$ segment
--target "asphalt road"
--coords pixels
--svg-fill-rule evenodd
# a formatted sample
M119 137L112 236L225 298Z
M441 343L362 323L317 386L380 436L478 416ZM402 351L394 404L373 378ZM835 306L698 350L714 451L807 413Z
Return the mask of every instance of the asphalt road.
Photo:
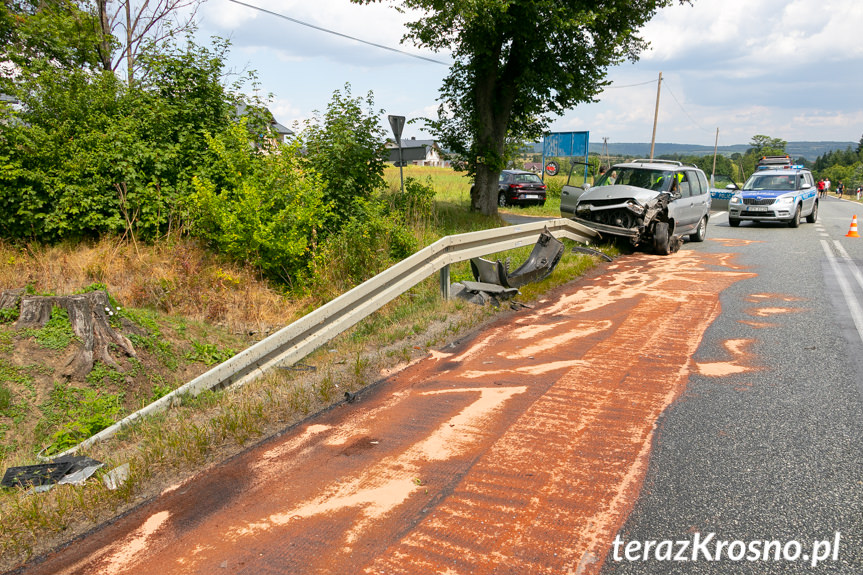
M819 222L794 229L771 225L730 228L721 213L713 218L706 243L688 243L669 257L634 253L552 293L529 309L506 315L488 327L431 355L360 394L359 400L322 413L161 494L119 520L18 570L26 574L215 573L446 573L450 574L737 573L863 573L863 406L861 390L863 310L863 238L845 238L857 206L827 198Z
M685 393L660 418L649 466L637 503L618 537L619 546L608 553L602 574L718 573L863 573L863 346L861 342L863 290L863 238L846 238L854 213L863 217L862 206L826 197L816 224L802 223L799 229L742 223L738 228L729 227L725 213L718 214L709 226L708 237L736 239L740 255L737 261L758 275L736 283L720 294L722 313L708 329L693 359L713 369L692 370ZM714 241L684 248L712 251L726 249ZM728 541L717 562L717 541ZM700 550L712 532L706 553ZM634 541L628 558L625 545ZM675 541L660 548L660 541ZM694 543L702 544L693 556ZM674 557L687 544L678 561Z

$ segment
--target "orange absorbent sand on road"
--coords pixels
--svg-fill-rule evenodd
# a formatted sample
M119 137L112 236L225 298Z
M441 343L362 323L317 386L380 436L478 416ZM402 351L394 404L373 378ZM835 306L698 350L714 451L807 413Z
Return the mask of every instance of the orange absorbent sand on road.
M617 532L639 494L658 417L684 389L703 333L719 313L719 292L752 274L731 263L731 255L682 251L668 257L633 255L617 261L614 271L566 286L531 309L506 317L455 348L440 350L361 395L359 401L333 409L171 490L109 526L30 567L25 573L342 573L533 573L598 573Z

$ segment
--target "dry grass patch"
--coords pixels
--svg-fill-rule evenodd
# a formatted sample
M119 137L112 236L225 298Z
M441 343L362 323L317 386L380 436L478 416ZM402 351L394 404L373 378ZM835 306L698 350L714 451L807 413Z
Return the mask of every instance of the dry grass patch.
M51 246L28 244L13 245L0 241L0 290L30 286L36 293L71 294L93 284L103 284L112 296L127 307L154 309L193 320L219 324L235 331L265 331L291 322L305 302L286 298L250 268L237 265L206 250L195 240L183 237L150 245L134 244L115 238L104 238L96 242L75 244L67 243Z

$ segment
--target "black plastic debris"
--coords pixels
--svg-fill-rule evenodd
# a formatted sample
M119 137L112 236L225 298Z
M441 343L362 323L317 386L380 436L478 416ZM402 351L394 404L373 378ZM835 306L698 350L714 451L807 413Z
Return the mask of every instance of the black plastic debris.
M72 462L65 461L56 463L54 462L25 466L11 467L7 469L0 485L6 488L40 486L54 484L64 477L73 466Z
M6 470L0 486L9 488L20 487L35 487L67 483L82 483L104 464L86 456L66 455L45 463L25 466L11 467Z
M526 284L542 280L550 274L559 262L564 251L564 244L555 238L546 228L541 234L527 260L513 272L509 272L509 259L505 262L498 261L494 262L480 258L471 259L471 267L475 280L483 283L496 284L509 288L517 288Z
M346 391L344 395L346 403L353 403L355 402L357 398L357 394L352 392Z

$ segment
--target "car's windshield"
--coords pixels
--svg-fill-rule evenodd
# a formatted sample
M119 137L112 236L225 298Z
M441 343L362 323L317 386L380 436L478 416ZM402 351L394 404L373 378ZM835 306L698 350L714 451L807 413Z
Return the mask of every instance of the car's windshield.
M674 173L670 171L654 170L643 168L615 167L604 174L596 181L595 186L620 185L628 185L658 191L668 191L673 180Z
M766 190L789 191L795 189L795 175L761 174L753 174L747 181L744 186L743 190Z

